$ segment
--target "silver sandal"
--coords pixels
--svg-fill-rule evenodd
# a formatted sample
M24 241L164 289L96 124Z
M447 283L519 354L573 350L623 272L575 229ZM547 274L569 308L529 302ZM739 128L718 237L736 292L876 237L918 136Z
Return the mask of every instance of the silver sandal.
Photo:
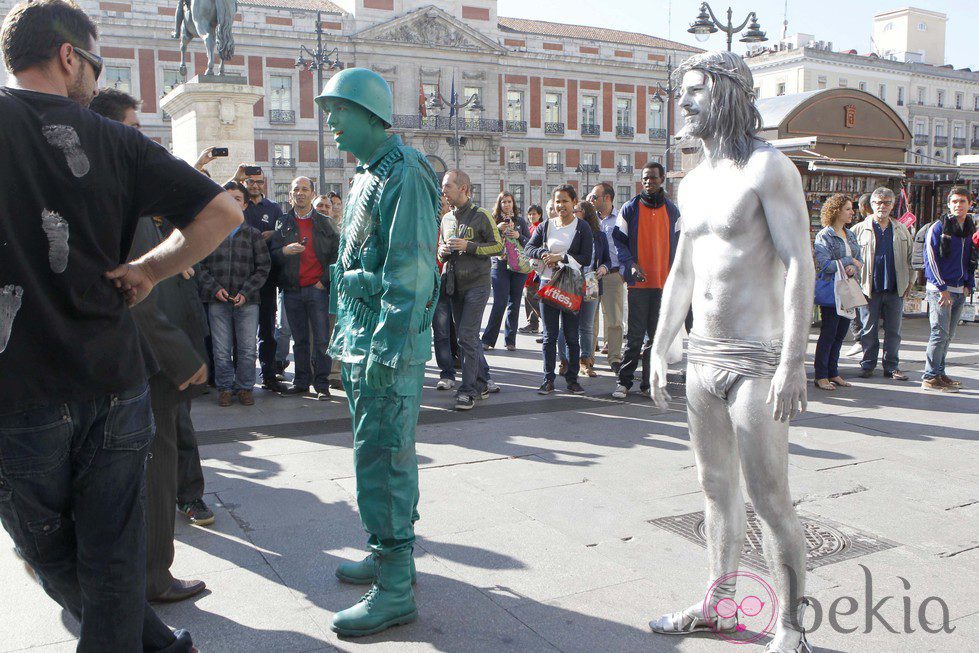
M728 619L721 619L713 623L700 616L692 615L682 611L664 615L655 620L649 622L649 626L653 632L666 635L687 635L702 632L720 633L727 632L732 632L737 629L738 621L736 616Z

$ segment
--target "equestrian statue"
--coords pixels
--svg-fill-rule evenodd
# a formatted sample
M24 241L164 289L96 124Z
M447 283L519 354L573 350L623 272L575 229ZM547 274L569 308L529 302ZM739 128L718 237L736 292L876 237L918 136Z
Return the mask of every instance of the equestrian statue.
M171 37L181 41L180 73L186 80L187 68L185 61L188 44L195 37L204 39L208 55L208 64L204 75L214 75L215 53L220 59L218 75L224 75L225 63L234 56L234 40L232 32L232 24L237 11L237 0L179 0L175 16L175 29Z

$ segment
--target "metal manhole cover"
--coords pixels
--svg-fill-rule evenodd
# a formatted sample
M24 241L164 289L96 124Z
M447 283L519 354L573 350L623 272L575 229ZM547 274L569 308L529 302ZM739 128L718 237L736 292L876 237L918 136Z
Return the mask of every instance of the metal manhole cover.
M819 520L800 514L806 542L807 565L809 569L893 548L899 544L860 532L854 529L827 524L825 520ZM705 519L703 511L653 519L649 523L681 536L690 541L706 547ZM767 571L762 545L762 526L751 505L746 503L747 521L746 536L742 551L742 563L761 571Z

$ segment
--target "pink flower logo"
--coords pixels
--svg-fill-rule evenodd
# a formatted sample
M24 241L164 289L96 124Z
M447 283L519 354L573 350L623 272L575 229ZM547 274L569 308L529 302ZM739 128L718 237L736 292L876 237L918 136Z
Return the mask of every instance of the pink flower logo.
M778 614L778 601L774 591L769 583L755 573L743 571L729 573L717 579L711 586L707 593L702 607L703 613L707 618L712 630L721 638L734 644L748 644L756 642L769 634L773 630ZM715 601L715 594L722 585L731 585L736 583L742 597L739 603L735 598L725 597ZM737 627L732 631L728 630L722 631L717 628L719 620L729 621L733 618L737 618Z

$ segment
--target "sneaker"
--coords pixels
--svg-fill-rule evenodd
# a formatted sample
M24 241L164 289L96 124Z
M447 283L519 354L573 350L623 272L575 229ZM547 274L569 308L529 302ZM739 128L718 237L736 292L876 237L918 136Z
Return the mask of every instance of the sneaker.
M889 372L885 371L884 373L884 377L900 381L905 381L909 380L908 375L899 370L894 370Z
M331 401L332 397L329 386L325 386L327 387L316 389L314 390L317 401Z
M446 378L441 378L436 385L436 389L440 391L446 391L454 389L456 383L454 379Z
M219 407L230 407L232 404L232 393L229 391L223 390L219 392L218 401Z
M922 380L921 386L922 390L935 391L950 393L955 393L959 392L959 388L952 385L948 385L939 377L934 377L929 379L927 378Z
M482 350L487 351L493 350L496 348L492 345L488 345L490 344L483 343L482 346Z
M262 388L270 391L279 393L285 390L288 387L275 378L270 378L263 380Z
M516 345L508 344L505 347L507 351L515 351L516 349Z
M555 389L553 381L546 381L538 388L538 395L548 395L554 392Z
M623 385L617 385L616 389L612 394L612 398L617 399L625 399L628 394L628 388Z
M476 399L481 400L485 400L489 398L490 391L486 388L482 388L484 389L477 391Z
M538 344L542 344L544 341L543 337L539 337L541 338L536 338L535 341Z
M959 381L953 379L942 373L939 378L947 385L959 388L961 388L963 384Z
M492 380L487 380L486 391L491 394L495 394L501 391L500 387Z
M303 386L291 385L280 392L279 394L283 396L288 396L303 395L307 394L309 390L308 386Z
M567 387L568 392L578 395L586 393L584 389L579 383L575 381L568 384Z
M537 330L529 325L522 327L518 328L517 333L522 334L528 335L531 334L536 334Z
M863 349L861 343L856 342L842 355L845 357L853 357L859 355L863 353Z
M861 369L861 370L858 375L861 378L869 378L873 377L875 371L866 369Z
M463 395L461 394L456 396L455 403L455 409L464 411L466 410L470 410L475 407L475 402L474 398L468 395Z
M237 397L240 403L245 406L250 406L254 405L253 391L247 390L242 389L237 392Z
M213 524L215 520L214 514L208 507L202 499L197 499L187 503L177 503L177 510L186 516L189 520L191 524L198 526L207 526Z

